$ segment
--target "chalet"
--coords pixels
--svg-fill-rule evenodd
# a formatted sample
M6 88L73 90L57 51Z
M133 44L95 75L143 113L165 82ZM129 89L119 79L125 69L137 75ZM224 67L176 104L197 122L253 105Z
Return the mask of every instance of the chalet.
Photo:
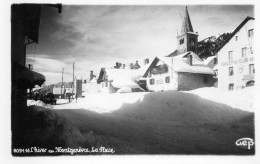
M193 52L187 52L174 57L156 57L153 61L150 66L147 70L144 76L147 78L147 89L151 91L177 90L189 90L196 89L202 87L209 87L213 86L214 81L213 77L215 73L212 69L205 65L201 59Z
M146 69L122 69L106 68L102 68L99 74L97 81L98 84L100 84L100 91L103 92L112 93L116 92L120 89L125 88L131 88L133 92L134 91L140 91L142 90L140 86L137 83L143 76Z
M254 18L250 17L247 17L232 33L230 37L220 47L217 51L216 57L218 58L218 64L215 68L218 72L218 87L224 90L235 90L254 85L255 80L254 51Z

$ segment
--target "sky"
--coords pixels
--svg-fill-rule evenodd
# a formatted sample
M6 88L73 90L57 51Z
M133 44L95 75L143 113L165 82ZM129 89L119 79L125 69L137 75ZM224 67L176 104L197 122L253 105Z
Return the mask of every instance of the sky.
M46 76L46 84L53 84L61 81L62 77L62 68L64 68L64 81L68 82L72 80L72 64L75 63L75 77L85 79L89 78L90 71L93 70L95 75L99 73L101 68L110 68L114 66L117 61L127 65L137 61L142 64L145 58L149 58L151 62L155 56L166 56L175 50L177 46L176 38L181 29L182 20L185 10L185 5L63 5L62 9L62 13L58 13L56 8L42 6L41 21L39 32L39 44L31 44L27 46L27 53L26 64L33 64L33 70ZM227 31L233 30L248 16L254 17L254 5L188 5L189 14L194 31L199 33L199 41L210 36L217 35Z

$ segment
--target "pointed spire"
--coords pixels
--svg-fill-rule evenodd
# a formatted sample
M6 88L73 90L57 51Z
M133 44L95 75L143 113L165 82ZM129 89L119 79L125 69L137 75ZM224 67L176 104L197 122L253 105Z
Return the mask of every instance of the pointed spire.
M188 32L193 32L193 28L191 23L187 7L186 5L186 9L185 14L183 18L182 29L181 30L181 34Z

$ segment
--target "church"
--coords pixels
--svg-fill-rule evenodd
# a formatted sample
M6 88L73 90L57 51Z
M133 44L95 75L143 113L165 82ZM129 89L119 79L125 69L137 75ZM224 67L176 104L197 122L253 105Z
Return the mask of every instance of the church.
M213 76L215 76L215 72L209 67L198 57L197 53L198 37L198 33L195 33L192 26L187 7L186 6L185 14L183 20L181 29L181 33L177 37L177 49L169 55L161 57L156 57L151 63L144 76L146 79L146 84L147 90L152 91L177 90L190 90L199 88L204 87L211 87L215 83Z

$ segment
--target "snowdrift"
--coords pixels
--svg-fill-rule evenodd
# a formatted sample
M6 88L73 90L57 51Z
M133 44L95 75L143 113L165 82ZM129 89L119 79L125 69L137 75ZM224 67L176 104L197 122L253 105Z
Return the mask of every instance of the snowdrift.
M13 128L18 128L13 130L12 143L14 147L19 148L26 148L33 147L46 148L54 150L56 146L57 147L77 147L81 146L90 147L95 145L95 143L90 135L86 133L81 133L78 128L73 125L70 121L56 111L41 107L33 105L28 107L24 114L20 116L20 121L18 125ZM36 155L32 153L25 154L12 154L15 155L23 155L25 156ZM46 153L38 153L37 155L49 155L47 151ZM55 153L51 155L59 155L62 153Z
M248 88L243 90L230 92L225 92L215 88L202 88L196 90L185 92L173 91L157 92L149 93L151 92L128 93L120 94L122 93L109 94L99 93L86 95L86 98L78 99L77 103L74 101L68 104L54 106L54 109L85 109L99 113L110 113L122 117L133 117L150 120L154 119L159 120L177 120L181 123L192 121L193 122L216 122L214 123L229 122L239 119L251 113L247 111L253 111L253 106L254 88Z
M256 94L255 89L256 91L256 87L248 87L240 90L228 91L223 91L217 88L212 87L210 88L202 88L190 91L185 92L187 93L191 93L199 96L202 98L216 102L217 102L231 106L231 107L246 111L254 112L254 110L253 106Z
M214 88L202 88L202 89L186 92L180 92L176 91L128 93L104 94L99 93L86 95L86 97L78 100L78 102L73 101L72 103L54 106L55 109L62 109L64 110L55 110L69 120L84 133L92 132L97 143L107 147L112 147L116 150L116 154L227 154L254 154L254 149L246 151L236 146L235 143L239 138L248 137L254 139L254 113L235 108L223 102L212 101L217 97L217 92L222 93L221 97L224 101L228 95L221 91L215 91L215 94L211 95L210 90L214 91ZM241 102L252 104L253 100L249 98L247 102L244 98L253 97L251 89L242 91L244 96L239 96ZM203 98L202 90L208 90L211 100ZM229 92L232 96L232 93L237 94L234 92Z
M176 121L176 123L184 124L197 123L224 123L233 122L239 120L248 116L252 114L252 113L235 108L225 104L205 99L193 94L183 92L173 91L166 91L164 92L160 92L150 93L145 95L134 103L130 104L131 103L125 104L118 110L116 110L112 113L122 117L130 117L139 118L140 120L153 121L161 121L165 122L170 121Z

